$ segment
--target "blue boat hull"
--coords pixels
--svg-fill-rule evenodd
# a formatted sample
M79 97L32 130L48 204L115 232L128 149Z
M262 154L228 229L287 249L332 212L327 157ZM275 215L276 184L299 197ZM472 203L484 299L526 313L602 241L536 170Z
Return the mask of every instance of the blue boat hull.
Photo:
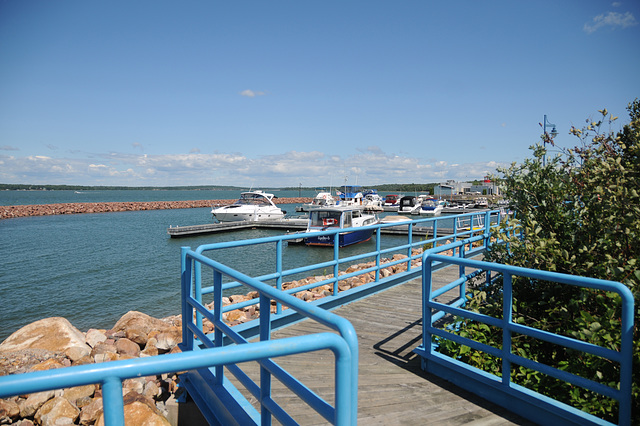
M373 229L369 229L367 230L353 231L339 234L339 247L343 247L371 240ZM333 247L334 243L334 236L330 235L324 235L326 236L312 237L305 238L305 245L325 246L329 246Z

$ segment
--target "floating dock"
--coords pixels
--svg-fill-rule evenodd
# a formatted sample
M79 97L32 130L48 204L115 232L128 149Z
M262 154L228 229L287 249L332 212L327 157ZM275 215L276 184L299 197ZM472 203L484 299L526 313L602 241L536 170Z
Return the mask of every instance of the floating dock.
M277 229L291 232L304 231L307 227L308 219L285 218L277 220L249 221L226 222L187 226L177 226L168 228L167 231L171 238L191 237L221 232L228 232L249 229ZM404 222L400 222L395 226L381 229L381 234L387 234L406 235L408 231L408 225ZM422 227L414 225L413 230L413 235L430 236L433 232L431 227ZM438 227L438 236L444 236L452 234L454 230Z

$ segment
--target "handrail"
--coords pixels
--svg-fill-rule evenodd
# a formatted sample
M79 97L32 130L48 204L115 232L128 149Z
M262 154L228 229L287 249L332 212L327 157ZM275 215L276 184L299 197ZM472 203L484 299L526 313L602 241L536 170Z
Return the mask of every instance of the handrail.
M289 234L246 240L240 240L202 245L196 248L196 252L202 254L206 252L262 244L275 246L275 258L276 271L253 278L263 282L273 281L276 288L282 290L283 280L287 277L327 267L332 273L330 278L316 283L285 291L290 294L325 285L333 285L334 296L340 292L337 281L374 271L376 283L380 281L380 270L403 263L407 265L407 272L419 276L420 270L415 268L411 263L421 259L422 253L413 252L417 248L431 244L434 248L441 246L447 242L453 242L478 236L484 236L484 243L482 247L476 247L477 251L485 250L489 245L490 230L496 227L505 216L500 210L488 210L479 212L472 212L454 216L441 216L417 219L407 222L382 223L356 229L373 229L375 233L375 248L368 252L341 258L339 248L333 246L333 259L321 263L301 266L286 270L283 269L284 246L289 241L306 237L306 233ZM383 248L381 244L382 229L407 228L407 242L395 246ZM338 275L341 267L365 258L376 259L374 268L347 275ZM458 227L458 220L474 221L475 217L482 217L482 227L467 229ZM354 228L329 230L312 233L317 236L329 235L335 240L339 234ZM257 300L250 300L223 307L224 312L256 304ZM441 224L446 221L453 221L452 234L440 235ZM393 260L382 263L383 255L404 252L406 258ZM200 285L195 299L201 300L202 296L212 292L213 288ZM415 231L424 232L429 229L432 237L415 241ZM228 291L242 285L236 281L223 283L223 290ZM283 311L279 302L276 307L278 313ZM203 316L196 312L200 322Z
M336 357L337 376L348 381L339 387L341 392L349 390L349 371L351 367L350 351L344 340L332 333L319 333L311 335L266 342L249 343L248 346L231 346L179 353L85 365L42 371L4 376L0 377L0 398L31 393L98 383L102 384L102 393L105 421L108 426L120 425L124 426L122 383L124 379L218 366L226 364L260 360L266 358L283 356L325 349L333 351ZM350 418L346 415L339 418L346 424ZM350 407L346 407L347 414Z
M307 303L209 258L187 247L182 247L183 266L182 279L183 309L182 313L183 341L180 348L186 351L196 350L199 346L219 348L225 345L224 335L236 344L241 345L248 344L247 340L225 323L222 317L222 277L227 276L259 293L260 319L260 341L265 342L271 341L270 308L272 299L287 307L338 332L348 348L349 358L349 368L340 374L347 374L348 378L336 375L335 409L331 408L317 396L271 360L265 359L258 360L262 368L260 383L270 383L270 376L276 377L330 422L357 424L357 393L358 351L357 336L353 327L348 321L332 313ZM282 422L286 422L289 418L269 396L270 386L256 386L246 374L235 366L227 369L262 403L262 416L272 415ZM197 288L202 266L212 270L214 278L214 308L211 312L194 296L198 293ZM196 312L207 318L214 325L213 341L202 329L202 325L194 314ZM224 380L224 370L221 366L215 369L214 380L220 385ZM195 386L193 390L197 392L202 391ZM193 263L201 268L192 268Z
M596 424L609 424L601 419L514 384L510 381L512 364L517 364L617 400L619 404L619 424L628 425L631 419L632 353L633 349L634 301L631 291L621 283L480 261L425 253L423 257L423 337L422 346L416 350L423 358L423 368L438 375L447 375L452 381L461 380L456 374L461 374L467 389L472 388L471 381L478 380L477 389L488 399L498 391L504 398L496 396L494 402L511 409L527 400L535 399L533 411L541 417L542 406L548 407L549 415L568 416L576 422L590 422ZM615 351L574 339L525 326L512 321L512 276L518 276L617 293L622 299L620 351ZM511 352L511 336L516 333L521 334L607 359L620 365L620 389L614 389L593 381L528 359ZM491 270L503 275L503 319L498 319L459 308L464 304L465 295L464 286L469 277L480 272L487 272L487 281ZM433 323L447 314L463 317L503 329L503 341L501 349L489 346L436 327ZM432 343L435 336L453 341L502 359L502 374L500 378L438 353ZM460 266L460 278L437 291L432 288L432 268L434 261ZM447 305L433 299L457 286L461 288L459 299ZM464 267L474 268L473 274L465 274ZM436 363L439 367L430 367L430 362ZM445 371L444 367L452 369Z

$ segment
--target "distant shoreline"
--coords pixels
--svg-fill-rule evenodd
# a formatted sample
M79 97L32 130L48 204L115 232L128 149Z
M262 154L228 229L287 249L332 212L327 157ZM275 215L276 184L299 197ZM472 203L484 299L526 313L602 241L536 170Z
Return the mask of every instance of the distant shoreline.
M25 217L54 215L115 212L173 209L196 208L200 208L231 204L237 200L202 200L180 201L159 201L137 202L108 202L86 203L67 203L51 204L29 205L18 205L0 206L0 220L7 219ZM278 204L300 204L312 202L312 198L302 197L295 198L278 198L273 200Z

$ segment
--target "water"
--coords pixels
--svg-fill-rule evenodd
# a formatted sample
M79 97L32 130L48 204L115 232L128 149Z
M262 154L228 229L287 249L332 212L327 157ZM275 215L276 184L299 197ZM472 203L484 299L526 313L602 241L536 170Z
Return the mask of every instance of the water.
M276 230L248 230L176 239L171 239L166 231L169 226L195 225L212 222L210 208L184 209L32 217L0 220L0 256L2 263L0 278L0 342L21 327L42 318L63 316L82 331L92 328L111 328L120 317L130 310L136 310L160 318L180 313L180 246L195 248L202 244L282 234ZM134 201L166 201L208 199L236 199L238 191L132 191L93 191L77 194L72 191L0 191L0 205L11 205L80 202ZM245 249L236 249L210 256L252 276L274 271L275 250L262 247L249 252ZM284 264L285 268L327 260L332 257L332 250L302 246L288 246ZM371 251L373 242L347 248L345 255L358 250ZM299 193L295 191L274 191L281 198L297 197ZM314 197L316 192L303 191L301 197ZM281 205L288 212L294 212L294 205Z

